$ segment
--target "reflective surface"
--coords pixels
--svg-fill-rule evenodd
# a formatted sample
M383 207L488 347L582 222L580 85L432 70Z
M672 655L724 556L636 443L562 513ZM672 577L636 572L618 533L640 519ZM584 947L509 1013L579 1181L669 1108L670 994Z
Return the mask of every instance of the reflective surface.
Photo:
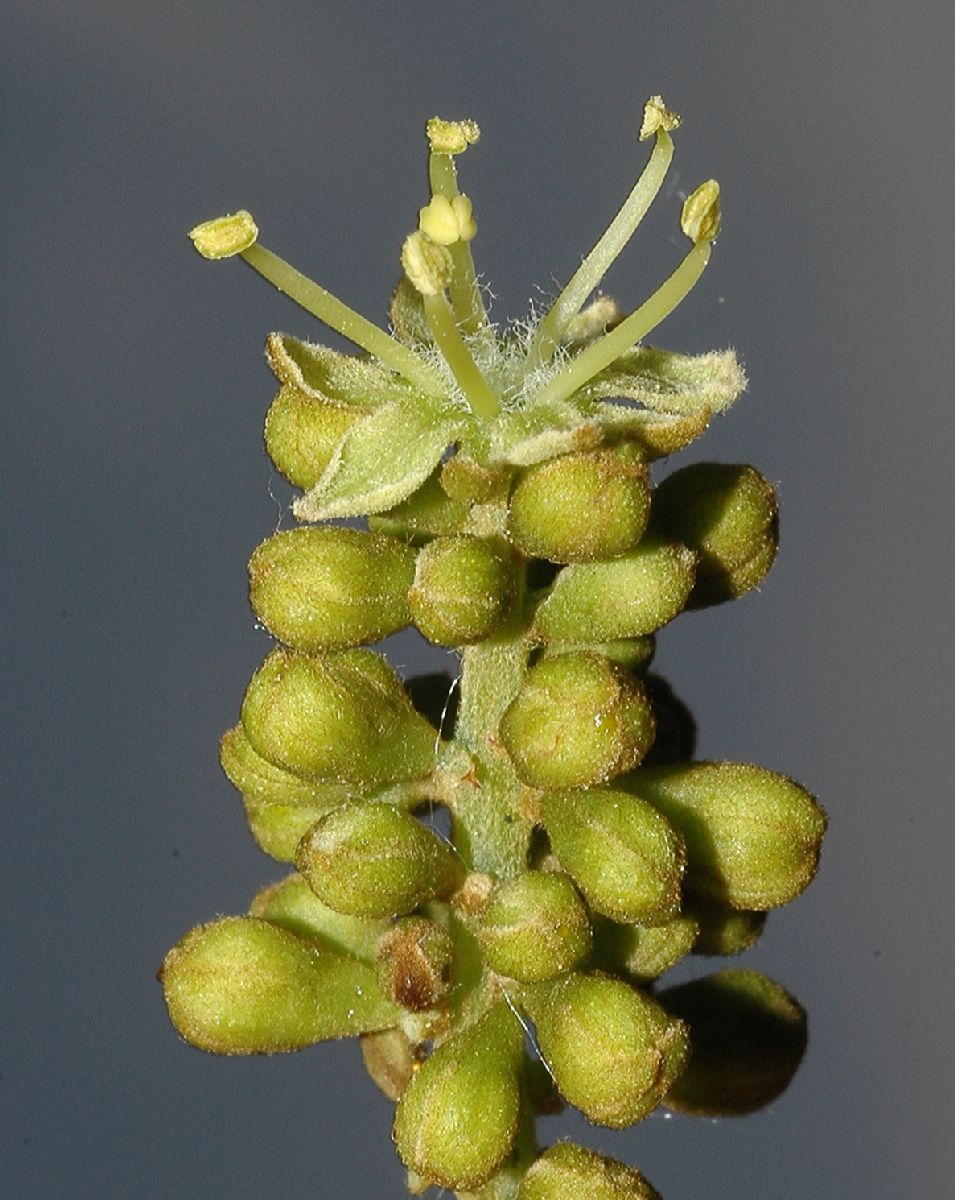
M494 317L520 316L534 288L568 276L645 161L634 134L645 95L659 90L681 113L674 190L715 174L724 186L724 227L705 281L659 332L660 343L689 352L733 343L750 373L750 395L709 431L694 457L752 462L780 485L783 553L761 591L727 607L684 616L662 635L656 664L697 717L700 756L756 761L800 779L820 797L832 820L819 879L735 965L769 974L808 1010L809 1046L791 1087L755 1116L715 1120L658 1114L623 1134L589 1128L565 1115L541 1123L547 1141L563 1134L639 1166L666 1198L944 1196L952 1164L953 1078L947 922L952 911L949 454L952 441L949 14L941 4L900 6L589 5L361 5L349 11L289 2L275 15L241 4L10 4L3 39L5 298L4 411L5 796L0 1171L12 1196L401 1197L403 1181L389 1141L390 1106L364 1077L353 1042L269 1060L217 1060L185 1048L169 1028L153 973L164 951L194 922L246 907L254 891L283 872L256 851L215 757L218 734L234 722L245 683L269 645L245 606L245 561L282 518L287 497L261 453L261 423L273 389L260 349L271 327L318 338L321 331L236 264L202 264L183 235L199 219L244 205L256 214L266 240L371 317L381 319L424 188L423 120L434 112L476 117L484 134L462 172L481 228L473 250L499 296ZM678 195L670 191L607 282L624 304L641 299L679 258ZM399 636L392 659L410 670L444 670L446 654Z

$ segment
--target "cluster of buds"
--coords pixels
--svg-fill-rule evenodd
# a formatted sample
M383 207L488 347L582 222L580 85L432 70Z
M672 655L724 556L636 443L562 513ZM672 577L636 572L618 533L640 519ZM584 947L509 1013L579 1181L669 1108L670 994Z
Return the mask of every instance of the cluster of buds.
M656 140L648 164L612 223L544 317L500 333L489 323L470 250L476 226L470 200L458 191L454 157L478 139L474 122L429 121L431 198L402 251L403 277L391 301L391 332L377 328L265 249L247 212L206 223L191 235L205 257L237 255L364 352L354 357L273 333L266 354L280 387L266 419L266 447L277 468L302 491L293 508L302 524L266 539L248 564L252 609L277 642L248 686L239 723L222 738L221 765L243 798L250 830L263 851L296 870L254 897L249 913L196 927L168 955L160 972L173 1024L190 1044L218 1054L274 1053L357 1034L369 1075L396 1104L393 1135L414 1193L435 1185L481 1200L631 1200L657 1195L638 1171L565 1142L539 1152L534 1117L570 1102L594 1123L620 1129L662 1105L704 1115L750 1111L780 1093L797 1067L805 1041L805 1014L784 991L762 975L737 968L664 990L655 981L688 953L739 954L760 936L767 911L793 900L813 879L825 826L823 810L794 781L755 765L693 761L693 720L651 667L655 633L685 609L722 603L760 583L777 553L775 490L751 466L693 464L654 484L650 467L692 440L743 391L744 377L732 351L689 357L640 344L700 277L719 227L719 187L708 180L685 201L681 222L692 248L652 297L628 315L603 294L586 303L661 188L678 120L655 96L646 106L641 137ZM412 624L431 642L460 652L459 704L436 714L369 645ZM432 819L449 813L449 836ZM361 528L328 522L364 517Z

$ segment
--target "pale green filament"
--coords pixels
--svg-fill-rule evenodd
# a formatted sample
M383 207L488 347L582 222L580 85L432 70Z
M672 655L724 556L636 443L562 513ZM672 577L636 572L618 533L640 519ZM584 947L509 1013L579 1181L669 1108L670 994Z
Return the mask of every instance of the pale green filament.
M357 313L325 289L299 272L284 260L257 243L240 252L243 260L281 292L287 295L316 318L394 370L419 389L431 395L441 395L445 389L441 379L425 361L380 328Z
M610 332L576 356L534 398L535 405L566 399L623 353L642 339L677 307L697 282L709 260L711 249L711 242L701 241L693 247L676 270L669 276L653 295Z
M672 159L674 143L664 128L657 132L653 151L642 173L616 216L560 294L539 326L528 354L527 367L528 373L550 360L570 322L577 316L590 293L596 288L615 259L623 249L642 220L660 189Z
M452 256L453 276L449 288L451 303L457 323L465 333L474 333L486 323L486 313L477 280L470 243L459 240L448 247ZM444 195L451 201L458 193L455 164L452 154L432 152L429 157L429 178L432 195Z
M476 364L461 336L451 306L443 291L433 295L422 296L426 317L436 343L463 392L474 414L485 420L491 420L499 414L499 403Z

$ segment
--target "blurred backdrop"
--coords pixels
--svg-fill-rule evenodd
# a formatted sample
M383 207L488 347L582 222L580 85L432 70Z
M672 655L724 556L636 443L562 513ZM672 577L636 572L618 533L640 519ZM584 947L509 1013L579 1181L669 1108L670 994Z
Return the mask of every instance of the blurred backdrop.
M401 244L425 198L424 120L434 113L477 118L484 137L460 166L481 227L474 249L504 322L568 276L625 195L647 154L634 140L645 96L657 91L684 116L668 190L607 283L625 306L642 300L684 252L677 224L681 195L712 174L723 183L724 228L705 280L654 339L686 352L735 344L750 374L750 392L686 457L752 462L780 486L782 555L762 590L731 606L683 617L661 637L657 666L697 715L701 756L757 761L802 780L826 805L832 822L819 879L742 961L780 980L809 1009L810 1050L790 1090L769 1110L742 1122L653 1117L627 1133L580 1129L569 1117L543 1123L545 1140L568 1134L640 1166L668 1200L943 1195L952 1171L952 722L952 96L950 7L936 2L672 3L369 3L7 0L0 20L3 268L3 771L0 1183L11 1198L397 1198L403 1179L389 1141L390 1107L365 1077L351 1041L264 1061L215 1060L185 1047L170 1028L153 974L164 952L191 924L246 907L254 890L283 873L251 844L236 795L217 769L217 736L235 720L246 681L268 648L245 603L245 565L252 548L282 521L288 496L261 451L261 423L274 388L260 351L270 328L321 340L322 330L237 263L204 264L184 236L196 221L244 206L257 216L264 241L372 318L383 319ZM404 672L446 667L445 655L405 637L390 646Z

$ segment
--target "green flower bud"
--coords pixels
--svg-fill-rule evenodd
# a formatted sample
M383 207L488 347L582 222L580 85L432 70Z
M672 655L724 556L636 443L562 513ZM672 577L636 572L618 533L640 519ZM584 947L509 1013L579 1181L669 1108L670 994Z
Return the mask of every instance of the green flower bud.
M673 473L656 488L653 501L653 527L664 536L678 539L698 554L696 581L688 602L689 607L703 607L736 598L760 583L774 562L778 544L778 511L775 491L765 478L750 466L698 462Z
M191 1045L218 1054L274 1053L301 1049L320 1041L354 1035L395 1024L398 1010L381 994L372 967L333 952L266 921L250 917L230 917L193 929L167 954L160 972L170 1017L177 1030Z
M437 538L419 551L414 582L408 597L414 622L425 637L439 645L458 646L482 640L492 634L504 621L512 605L515 589L513 565L505 549L485 539L468 536Z
M300 874L294 874L261 890L255 896L249 909L250 915L267 920L301 937L311 938L332 951L350 955L370 964L375 964L380 939L388 930L387 921L359 918L339 913L321 902Z
M415 555L410 547L383 535L334 526L311 526L278 532L260 545L253 554L249 564L250 601L257 616L278 639L295 649L308 651L351 646L385 637L411 622L406 597L414 577Z
M631 446L624 444L616 447L566 455L536 465L525 472L515 488L510 501L508 524L511 541L526 555L566 563L612 558L633 548L643 536L650 510L650 492L647 467Z
M599 655L637 674L642 674L651 663L655 652L655 639L653 635L646 635L641 637L616 639L611 641L588 643L576 641L551 641L543 648L542 657L552 657L556 655L589 653Z
M611 561L569 565L559 573L552 589L537 609L535 628L547 639L600 641L645 635L663 626L682 610L693 586L695 555L684 546L645 539L636 549Z
M658 1105L683 1068L688 1051L687 1028L647 996L620 980L601 976L573 974L557 981L526 987L521 1000L534 1021L541 1052L552 1071L561 1093L593 1122L619 1129L639 1121Z
M587 911L570 879L565 874L528 872L502 884L494 893L482 918L480 936L487 964L497 973L525 982L538 982L566 972L578 965L590 953L591 929Z
M602 1156L568 1142L562 1142L548 1148L527 1171L518 1190L517 1200L660 1200L659 1194L638 1171L614 1159Z
M456 534L462 527L468 515L467 505L450 498L439 483L437 474L433 473L424 483L404 501L383 513L369 516L368 523L370 529L418 544L433 537Z
M297 774L370 786L423 777L433 769L436 736L434 728L414 710L394 672L378 655L361 649L314 656L278 648L272 651L251 681L242 706L242 722L246 735L256 752L275 765Z
M785 990L769 978L754 971L730 969L660 992L660 1003L690 1025L691 1051L686 1069L664 1100L668 1108L694 1115L713 1117L742 1115L763 1108L784 1093L799 1066L807 1044L807 1013Z
M714 904L705 904L697 902L689 906L689 911L699 926L699 934L693 948L693 954L712 956L736 955L752 947L759 939L765 926L767 915L764 911L733 910Z
M827 816L809 793L790 779L757 766L722 762L701 762L643 769L616 782L652 804L685 836L687 854L687 887L725 907L764 911L790 902L808 885L816 872Z
M296 865L320 899L339 912L361 917L387 917L409 913L421 904L437 897L446 897L458 887L464 878L464 869L448 844L415 818L385 803L360 802L341 807L320 820L301 842L296 857Z
M403 1008L415 1012L427 1011L441 1003L450 989L454 962L454 949L452 940L446 929L428 918L412 916L397 921L381 938L377 951L378 979L383 992Z
M324 804L312 806L306 805L273 804L244 798L245 816L252 837L263 852L280 862L287 863L294 862L298 844L313 825L335 806Z
M692 950L698 934L697 921L689 916L679 915L665 925L655 926L623 925L600 918L595 924L596 959L616 973L624 973L636 983L646 983L654 980L671 968Z
M222 735L220 743L220 762L226 776L244 797L258 805L278 805L292 808L301 807L310 811L319 810L310 823L350 798L350 791L341 784L310 780L276 766L257 753L250 743L243 727L241 723Z
M601 782L638 764L653 741L655 725L651 707L640 685L624 671L596 655L568 655L544 658L527 672L520 691L503 716L498 733L522 781L539 788L581 787Z
M622 791L603 787L590 790L545 792L541 801L541 816L555 854L566 871L575 879L592 910L619 922L652 925L668 924L678 913L680 904L680 886L684 863L683 840L653 807Z
M517 1133L520 1102L518 1077L523 1048L523 1030L506 1004L500 1003L469 1027L442 1044L412 1077L397 1106L393 1135L403 1163L434 1184L457 1191L472 1190L483 1184L507 1157Z
M265 448L277 469L294 485L305 490L311 489L320 479L346 434L363 414L360 408L324 403L291 384L281 386L267 413L264 430Z

